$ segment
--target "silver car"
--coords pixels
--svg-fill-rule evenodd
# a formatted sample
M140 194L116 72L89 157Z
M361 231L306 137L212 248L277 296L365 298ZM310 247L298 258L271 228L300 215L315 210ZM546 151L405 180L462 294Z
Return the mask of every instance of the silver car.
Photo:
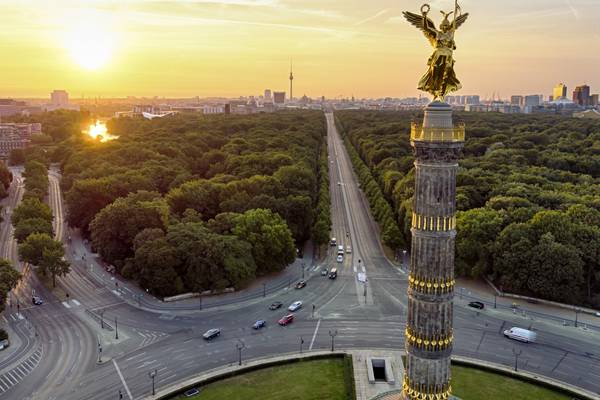
M295 301L295 302L291 304L288 308L288 310L293 312L296 311L302 307L302 302L300 301Z
M210 329L203 334L203 338L206 340L210 340L219 336L221 332L220 329Z

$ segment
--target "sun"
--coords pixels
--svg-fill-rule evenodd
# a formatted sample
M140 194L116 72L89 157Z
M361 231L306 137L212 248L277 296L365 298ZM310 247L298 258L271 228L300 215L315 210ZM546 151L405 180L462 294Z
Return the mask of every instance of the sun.
M73 60L82 67L89 70L96 70L101 68L108 64L112 56L114 39L110 31L103 26L97 21L87 21L84 23L81 21L72 27L66 37L66 46Z

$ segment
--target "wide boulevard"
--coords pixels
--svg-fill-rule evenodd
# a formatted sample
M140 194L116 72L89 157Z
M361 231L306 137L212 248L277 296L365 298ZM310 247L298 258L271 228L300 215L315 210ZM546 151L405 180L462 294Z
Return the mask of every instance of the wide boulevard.
M65 226L59 172L51 169L49 203L55 215L55 236L64 241L73 268L69 275L58 280L59 288L52 293L46 290L29 266L21 267L25 278L12 295L3 317L14 339L12 349L0 353L0 399L118 399L120 390L125 399L142 399L150 395L152 382L149 373L155 372L156 389L169 386L207 370L236 363L241 352L242 360L279 354L330 348L333 334L335 348L379 348L402 349L404 345L407 275L404 269L388 261L380 244L378 232L331 113L327 113L329 163L332 201L333 235L345 247L350 245L352 252L339 264L335 259L335 248L331 247L325 261L316 265L308 259L297 261L278 277L241 292L215 298L195 299L174 303L163 303L131 284L109 273L79 234ZM557 316L516 312L506 307L493 308L493 300L482 312L468 307L468 293L457 292L454 310L454 354L507 365L514 365L514 352L520 352L519 368L600 393L600 328L589 324L585 327L565 326ZM15 179L4 207L6 211L0 233L2 256L18 264L16 248L9 225L10 215L22 195L22 180L18 170L14 170ZM503 338L502 331L512 326L531 327L539 333L536 344L522 344ZM304 303L291 324L283 328L276 323L286 312L286 307L298 299ZM202 339L202 333L211 328L221 328L221 336L209 342ZM321 268L337 267L339 274L335 280L321 276ZM32 306L30 297L34 291L44 299L44 305ZM307 280L306 288L295 290L293 284L304 276ZM253 331L252 323L265 318L267 327ZM285 306L273 312L267 308L273 301L281 301ZM367 284L358 279L359 274L366 274Z

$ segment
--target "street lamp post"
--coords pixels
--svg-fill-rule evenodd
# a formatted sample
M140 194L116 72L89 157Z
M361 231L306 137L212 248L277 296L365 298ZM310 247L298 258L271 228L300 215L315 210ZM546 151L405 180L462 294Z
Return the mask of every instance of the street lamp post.
M329 331L329 335L331 338L331 350L333 353L334 349L334 341L335 335L336 337L338 333L337 330L331 331L330 329Z
M104 329L103 318L104 310L103 310L99 312L101 321L100 320L101 324L101 329Z
M152 394L154 397L155 393L155 378L157 374L157 370L156 369L154 370L149 372L149 376L152 381Z
M303 351L303 347L304 341L302 336L300 336L300 351L301 355Z
M314 319L314 313L316 308L315 304L312 304L312 309L311 318Z
M578 327L578 315L580 311L577 307L575 310L575 327Z
M405 250L403 250L403 266L405 270L408 270L408 267L406 263L406 259L407 251Z
M245 346L243 342L239 342L241 343L236 343L236 348L238 352L238 365L241 366L242 364L242 350L245 349Z
M99 341L98 342L98 347L97 345L98 353L98 363L102 363L101 354L102 356L102 347Z
M266 297L266 283L263 283L263 297Z
M203 307L202 302L202 296L200 293L199 300L199 310L202 310Z
M365 280L364 285L364 294L365 302L366 304L367 292L367 283Z
M302 266L302 279L306 278L305 277L305 264L303 261Z
M118 323L117 316L115 316L115 340L118 340L119 339L118 334Z
M521 354L522 354L522 350L517 351L513 348L512 350L513 354L515 357L515 362L514 371L517 372L518 370L518 359Z
M497 307L497 296L498 295L494 294L494 309L498 308Z

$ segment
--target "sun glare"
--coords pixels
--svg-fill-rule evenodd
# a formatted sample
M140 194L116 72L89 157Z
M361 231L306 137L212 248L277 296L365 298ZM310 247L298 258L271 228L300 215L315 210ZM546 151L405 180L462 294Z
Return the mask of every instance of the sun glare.
M112 33L104 26L102 26L100 20L92 21L80 22L73 26L69 31L66 38L66 46L73 60L82 67L89 70L96 70L105 66L110 60L113 50L114 39Z
M87 135L96 140L100 140L100 142L106 142L111 140L118 139L118 136L112 135L109 133L105 123L104 122L96 121L95 124L90 125L87 131Z

